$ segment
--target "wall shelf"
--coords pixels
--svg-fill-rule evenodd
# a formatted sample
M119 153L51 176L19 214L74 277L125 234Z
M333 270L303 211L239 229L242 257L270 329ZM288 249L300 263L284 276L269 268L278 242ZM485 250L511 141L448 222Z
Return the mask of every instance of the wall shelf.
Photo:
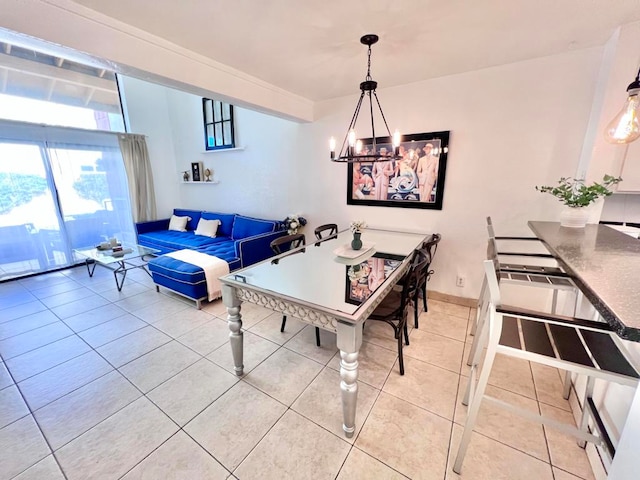
M182 181L179 183L186 184L199 184L212 185L216 185L220 183L220 181L218 180L213 180L208 182L206 181L193 181L189 180L191 181Z

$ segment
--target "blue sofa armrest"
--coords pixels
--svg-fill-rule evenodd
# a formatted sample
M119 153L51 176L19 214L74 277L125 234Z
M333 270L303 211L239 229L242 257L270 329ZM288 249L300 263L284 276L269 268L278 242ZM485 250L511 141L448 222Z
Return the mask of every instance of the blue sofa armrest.
M241 259L241 268L257 263L274 255L270 245L273 240L287 234L287 231L279 231L275 232L270 232L241 239L235 241L235 245L236 255Z
M152 221L136 223L135 225L137 234L142 234L162 230L168 230L170 219L166 218L168 219L163 219Z

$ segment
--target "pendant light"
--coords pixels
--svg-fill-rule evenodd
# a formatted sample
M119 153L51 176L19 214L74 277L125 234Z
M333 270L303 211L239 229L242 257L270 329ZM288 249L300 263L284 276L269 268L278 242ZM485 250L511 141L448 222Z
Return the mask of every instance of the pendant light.
M353 163L358 162L369 162L400 160L399 150L401 139L400 133L396 130L392 136L376 93L377 83L371 76L371 46L378 42L379 38L375 33L362 36L360 42L368 47L368 66L365 81L360 83L361 93L339 153L336 157L336 140L332 137L329 143L331 160L335 162ZM355 129L364 97L368 97L372 144L365 149L362 141L358 139ZM377 145L374 116L374 99L386 128L389 141L393 146L393 151L388 154L382 154L377 151Z
M635 80L627 87L628 97L622 109L607 126L605 133L606 140L611 143L624 144L630 143L640 137L640 98L638 94L640 93L640 69Z

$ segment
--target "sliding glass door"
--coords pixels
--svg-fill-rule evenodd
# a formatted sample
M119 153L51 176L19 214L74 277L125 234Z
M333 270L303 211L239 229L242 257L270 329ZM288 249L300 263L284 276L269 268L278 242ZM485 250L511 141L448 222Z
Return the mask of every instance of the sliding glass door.
M113 237L128 243L136 243L123 161L115 135L79 130L0 122L0 280L72 265L75 261L72 249L92 246Z
M46 167L43 146L31 143L0 142L0 278L11 277L45 270L65 265L66 260L47 256L47 239L60 243L66 243L59 219L55 191ZM48 232L46 240L40 232Z

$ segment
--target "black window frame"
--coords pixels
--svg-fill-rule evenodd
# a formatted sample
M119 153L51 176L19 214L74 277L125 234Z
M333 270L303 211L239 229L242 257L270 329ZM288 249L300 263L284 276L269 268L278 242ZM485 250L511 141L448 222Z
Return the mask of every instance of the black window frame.
M221 150L235 148L235 139L234 110L233 105L225 102L204 97L202 99L205 151ZM222 134L222 145L209 145L209 141L208 128L213 125L214 137L215 140L215 135L216 125L220 125ZM229 109L229 119L224 118L224 105L228 105ZM225 124L229 124L230 139L225 138ZM212 121L207 123L207 109L210 108ZM219 112L215 107L217 101L220 105Z

